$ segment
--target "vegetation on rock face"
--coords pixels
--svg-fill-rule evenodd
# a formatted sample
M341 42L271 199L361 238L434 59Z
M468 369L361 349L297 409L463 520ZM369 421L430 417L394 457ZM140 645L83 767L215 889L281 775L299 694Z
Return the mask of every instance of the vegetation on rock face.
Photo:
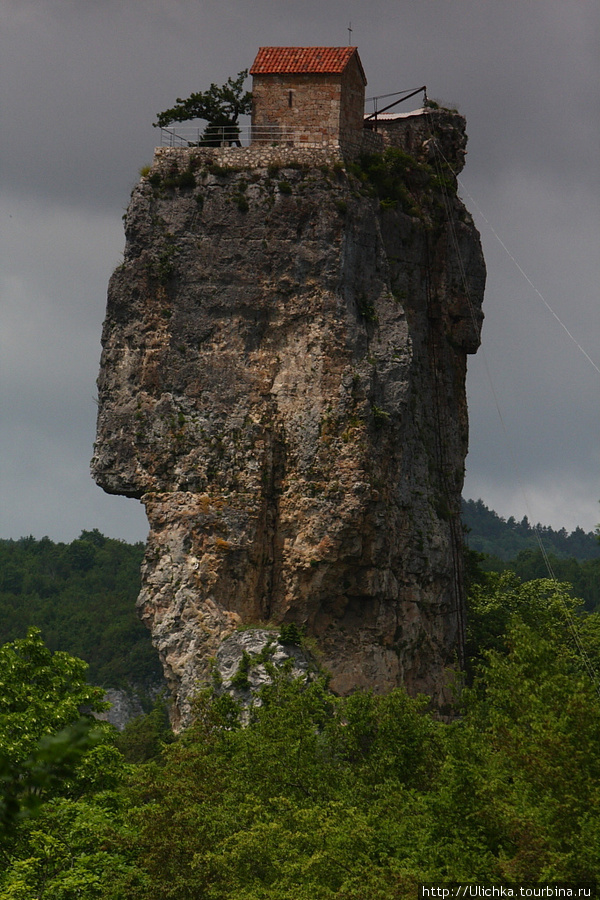
M437 173L432 166L415 158L399 148L389 147L382 153L361 155L356 162L348 164L348 169L364 186L378 197L382 211L399 208L408 215L421 217L422 213L418 198L423 192L444 190L455 194L456 182L449 169Z

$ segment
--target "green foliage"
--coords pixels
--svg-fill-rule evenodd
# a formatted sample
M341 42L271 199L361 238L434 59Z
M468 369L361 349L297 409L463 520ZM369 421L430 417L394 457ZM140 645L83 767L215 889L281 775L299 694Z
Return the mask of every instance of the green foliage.
M56 783L70 776L75 765L93 740L91 717L82 715L82 710L99 711L107 708L100 689L89 686L85 680L87 667L84 662L59 652L53 654L44 644L38 629L30 628L26 637L0 646L0 830L9 826L22 815L35 809Z
M588 611L600 608L600 548L595 534L578 528L569 534L565 528L557 531L548 526L531 526L526 516L519 523L511 516L507 521L488 508L481 501L463 500L462 517L467 531L466 539L471 549L486 556L480 558L480 564L485 570L501 572L507 570L514 571L523 581L548 577L548 562L553 574L559 581L571 584L574 595L582 599ZM540 550L540 540L544 549Z
M172 240L172 236L168 235L158 255L148 260L147 265L147 270L150 276L156 279L161 284L167 284L171 279L175 272L175 261L177 254L177 248Z
M281 625L279 636L279 642L284 645L294 645L301 646L305 636L305 632L303 628L294 623L290 623Z
M413 192L423 189L433 178L432 170L398 148L388 148L381 154L362 155L357 162L348 165L348 169L361 181L372 190L379 199L382 210L393 209L399 205L404 212L410 215L419 215L419 210L415 203Z
M237 670L231 681L231 686L239 690L247 690L250 688L249 675L252 664L252 658L247 651L243 651L241 659Z
M174 122L181 122L199 118L207 121L208 125L203 140L210 142L212 138L216 143L220 143L220 138L216 130L220 127L235 128L241 115L250 113L252 97L251 92L244 92L243 86L248 74L248 70L242 70L235 79L229 78L222 87L212 83L207 91L194 93L186 99L177 98L175 106L158 114L155 126L164 127Z
M229 166L222 166L216 163L212 163L207 166L207 170L210 174L223 177L226 177L232 174L234 174L240 171L239 167Z
M390 413L382 408L376 405L371 405L371 412L373 417L373 421L376 429L380 429L389 423L390 417Z
M600 874L600 702L578 651L583 644L593 661L600 657L600 616L583 617L576 643L569 622L575 607L565 587L547 580L523 584L513 575L493 576L485 587L480 581L471 602L470 639L475 655L470 687L461 689L459 717L447 724L434 719L426 698L411 699L400 689L381 697L360 691L345 699L331 695L324 680L293 679L283 670L264 688L245 728L239 725L240 708L228 694L215 700L208 690L196 698L194 723L174 742L164 741L164 709L157 708L116 740L136 765L126 767L117 749L104 741L85 753L60 790L48 797L35 820L22 820L0 870L0 897L101 897L106 900L136 896L140 900L350 900L389 900L416 895L418 883L580 882L597 880Z
M113 728L95 720L91 713L106 709L102 691L85 683L86 664L62 652L52 653L42 642L39 631L31 628L26 638L0 646L0 898L11 900L35 897L67 898L104 896L104 887L116 873L124 874L132 869L114 842L114 824L123 802L115 790L122 783L125 771L120 753L111 744Z
M242 729L221 728L213 706L206 698L197 721L179 741L165 752L162 767L142 773L132 795L131 821L140 868L147 880L145 897L222 898L269 898L390 897L401 880L389 858L391 845L400 843L411 825L396 827L381 815L383 808L398 806L398 791L410 780L426 783L438 764L437 726L422 710L422 705L398 691L384 699L362 694L345 701L334 698L320 681L308 684L280 676L262 693L262 706L254 711L252 724Z
M30 628L26 637L0 646L0 747L3 753L13 760L26 758L43 735L52 734L80 719L80 709L86 705L91 710L105 709L102 690L86 684L87 664L62 652L53 653L44 644L39 629Z
M172 742L174 738L170 727L167 707L164 699L160 698L154 704L150 712L140 716L128 722L122 731L115 738L115 744L127 762L136 763L143 763L159 757L165 745Z
M249 210L249 203L247 197L242 193L238 193L233 196L233 200L239 210L244 213Z
M111 885L115 879L130 878L134 897L139 879L136 866L129 861L127 853L121 850L114 828L115 818L119 811L119 801L114 793L80 799L58 798L46 804L37 818L21 827L19 849L8 858L0 875L0 897L4 900L29 900L35 898L58 900L88 900L92 898L107 899Z
M162 186L166 188L194 189L196 182L195 175L191 169L187 168L181 172L170 174L165 177L162 182Z
M506 635L507 652L490 651L472 691L465 695L466 717L450 732L458 741L454 756L463 768L448 774L446 805L457 809L460 797L470 799L464 814L472 810L472 820L477 822L477 842L485 837L488 855L482 880L492 878L532 882L597 880L600 869L597 844L600 837L599 795L600 755L597 748L600 735L600 706L597 693L572 648L560 641L556 632L543 635L543 627L526 624L521 617L515 617Z
M586 609L590 611L600 609L600 559L592 559L581 562L575 559L561 559L551 554L546 554L539 550L521 551L514 560L507 564L522 580L529 580L542 577L548 572L548 562L554 575L560 581L567 582L571 585L573 595L581 598L584 602Z
M600 733L600 705L572 645L564 642L563 590L553 591L548 581L521 588L513 581L496 586L489 605L511 621L500 649L480 652L481 667L470 690L462 690L462 717L446 726L427 713L426 700L412 700L399 690L380 698L360 691L345 700L331 696L322 681L309 684L280 675L264 692L247 728L224 726L207 696L198 719L179 742L165 752L161 768L142 775L133 794L130 824L147 890L141 897L248 898L376 898L390 900L415 894L418 882L595 880L598 876Z
M580 648L595 667L600 661L600 615L583 613L566 586L547 579L524 583L512 573L483 575L474 568L467 632L471 662L468 681L457 693L458 717L446 724L430 713L427 698L411 699L400 689L381 697L361 691L343 699L329 693L325 678L293 679L287 671L273 672L273 682L263 688L246 727L240 727L240 706L227 694L215 699L209 690L196 697L193 724L175 740L168 732L162 702L116 737L106 725L90 734L91 720L80 721L80 706L97 707L99 693L85 683L85 664L44 646L38 631L0 649L0 780L4 829L0 829L0 899L15 900L33 897L171 900L389 900L416 895L418 883L585 882L600 878L600 700ZM98 533L84 533L74 547L59 554L74 578L90 578L108 541ZM279 640L302 640L301 628L283 627ZM242 678L259 659L246 655L239 666ZM27 577L17 569L7 575L22 591ZM52 558L51 546L29 548Z
M68 780L73 778L75 769L82 755L92 747L98 734L90 720L81 718L72 724L68 725L51 735L42 735L32 746L30 733L24 732L22 747L18 747L15 754L15 740L8 749L4 740L6 735L0 733L0 806L0 851L8 835L12 835L16 824L29 816L36 814L45 799L57 791Z
M365 322L373 324L377 324L379 320L372 299L364 294L360 294L357 298L357 303L358 313Z
M517 618L529 626L537 628L544 634L552 633L563 643L570 643L569 628L576 614L578 604L569 594L568 585L558 584L550 579L541 579L524 583L512 571L501 574L489 573L483 583L475 584L470 592L467 638L467 655L474 660L480 659L483 654L491 650L500 652L506 649L506 643L511 623Z
M574 558L580 561L600 558L600 545L594 532L585 533L580 527L569 534L564 528L557 531L551 527L538 524L533 527L525 516L519 523L511 516L507 521L485 505L482 500L462 500L462 518L467 530L467 541L472 549L498 558L506 562L514 560L521 551L539 551L538 536L542 540L547 552L558 558ZM541 577L538 573L533 577Z
M15 540L0 540L0 643L22 638L30 627L39 626L45 642L52 651L60 650L85 660L89 666L88 676L91 682L107 687L122 688L134 684L141 686L161 678L160 666L147 631L135 613L135 601L140 589L140 566L144 549L141 543L132 545L106 537L95 529L82 532L78 539L70 544L54 543L48 537L37 540L32 537Z
M471 639L479 635L478 664L472 688L462 693L463 713L446 731L447 751L440 773L440 784L430 808L434 813L428 837L437 857L431 880L460 880L530 882L597 880L599 868L597 851L600 826L597 803L600 756L595 746L600 726L600 705L596 686L590 678L579 647L583 646L594 657L591 634L572 617L573 604L564 585L547 580L523 584L513 574L492 579L488 590L480 589L471 604ZM573 628L578 628L578 644L573 641Z

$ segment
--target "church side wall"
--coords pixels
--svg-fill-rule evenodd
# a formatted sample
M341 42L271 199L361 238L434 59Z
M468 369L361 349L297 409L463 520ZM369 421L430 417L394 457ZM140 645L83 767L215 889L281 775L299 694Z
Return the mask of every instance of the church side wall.
M340 124L342 131L362 131L365 101L365 83L356 58L352 58L342 76L341 91Z
M301 74L299 75L255 75L253 79L253 107L252 124L260 129L269 126L277 126L298 131L298 140L309 141L316 135L331 137L338 134L340 122L341 96L341 79L339 75L321 75Z

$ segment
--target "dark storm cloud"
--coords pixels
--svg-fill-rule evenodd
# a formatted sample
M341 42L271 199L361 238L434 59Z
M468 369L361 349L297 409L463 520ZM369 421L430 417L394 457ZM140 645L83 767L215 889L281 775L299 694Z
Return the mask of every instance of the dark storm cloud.
M146 530L139 503L104 496L88 477L94 427L94 396L107 280L124 245L120 218L141 165L150 161L157 134L150 124L172 101L250 66L259 44L346 44L349 20L368 75L368 97L427 84L430 95L457 106L467 117L470 142L464 181L465 199L481 229L489 272L483 355L470 360L471 453L468 460L467 494L481 497L500 512L559 525L594 527L599 490L598 377L515 267L474 207L476 202L534 284L598 365L598 258L598 6L590 0L387 0L328 2L272 0L4 0L0 51L3 146L1 157L2 317L0 371L2 422L0 534L10 536L33 532L70 540L81 528L98 527L113 535L143 539Z

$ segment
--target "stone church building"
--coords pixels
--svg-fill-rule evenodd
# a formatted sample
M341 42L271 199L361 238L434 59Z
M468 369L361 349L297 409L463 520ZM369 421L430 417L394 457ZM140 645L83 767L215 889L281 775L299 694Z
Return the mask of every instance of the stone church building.
M270 134L287 136L293 144L340 143L348 137L362 133L363 127L366 77L356 47L261 47L251 68L253 103L252 120L253 140L265 140Z

